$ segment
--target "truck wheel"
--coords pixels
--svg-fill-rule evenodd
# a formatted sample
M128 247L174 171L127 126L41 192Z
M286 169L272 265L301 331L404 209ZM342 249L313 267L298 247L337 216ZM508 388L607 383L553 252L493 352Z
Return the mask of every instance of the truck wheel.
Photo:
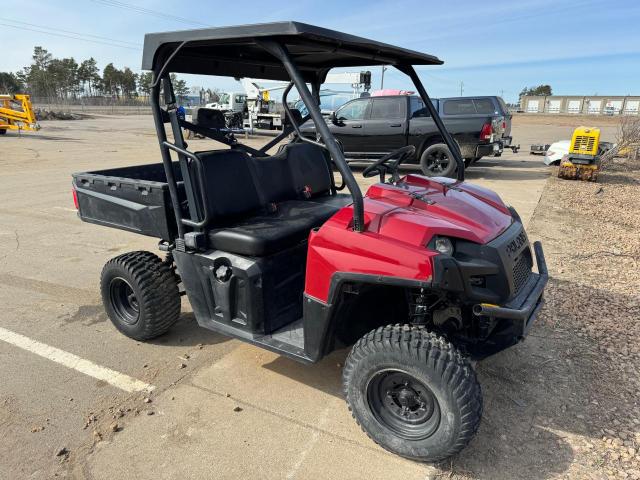
M168 265L152 253L144 251L135 251L118 256L108 261L103 268L101 276L101 291L103 303L109 317L116 328L125 335L136 340L147 340L165 333L179 318L181 304L176 277Z
M474 436L479 426L482 409L481 389L473 369L456 348L443 338L420 327L405 325L391 325L373 330L357 342L347 358L343 373L343 388L348 406L354 418L368 436L382 447L401 456L419 461L434 462L450 457L464 448Z
M436 176L453 178L455 175L457 165L448 147L442 143L431 145L425 149L420 158L420 164L422 172L425 176L432 177Z
M6 134L7 130L8 129L0 129L0 135L2 135Z

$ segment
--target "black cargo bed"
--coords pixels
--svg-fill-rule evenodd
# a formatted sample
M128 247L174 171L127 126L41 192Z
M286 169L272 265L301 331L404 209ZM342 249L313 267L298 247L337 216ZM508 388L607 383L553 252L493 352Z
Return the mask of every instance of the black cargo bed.
M125 167L73 174L73 186L77 196L79 216L83 221L125 230L170 241L177 236L176 224L166 177L162 163ZM173 165L180 198L184 198L184 187L180 170L176 161Z

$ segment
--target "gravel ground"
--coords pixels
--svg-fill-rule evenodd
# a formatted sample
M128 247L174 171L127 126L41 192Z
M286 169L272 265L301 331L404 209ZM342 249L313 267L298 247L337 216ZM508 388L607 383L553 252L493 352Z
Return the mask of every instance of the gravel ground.
M567 358L589 358L580 368L590 367L591 384L585 387L591 396L580 400L587 403L583 419L595 438L575 446L581 463L595 467L594 471L604 478L640 478L640 404L637 397L640 392L640 334L637 323L640 312L640 273L637 268L640 255L640 216L638 196L640 183L640 169L628 161L620 159L601 176L599 183L573 182L551 178L536 212L531 233L543 238L553 279L548 289L548 304L543 318L546 329L564 335L574 335L577 341L566 353Z
M640 341L637 319L640 312L640 273L637 268L640 255L640 217L639 204L640 168L619 159L596 183L561 180L554 176L550 177L528 230L529 237L543 241L551 279L546 291L546 305L540 319L524 343L479 364L478 369L486 396L485 413L479 436L474 443L450 464L442 467L442 475L454 478L561 478L577 479L640 478Z

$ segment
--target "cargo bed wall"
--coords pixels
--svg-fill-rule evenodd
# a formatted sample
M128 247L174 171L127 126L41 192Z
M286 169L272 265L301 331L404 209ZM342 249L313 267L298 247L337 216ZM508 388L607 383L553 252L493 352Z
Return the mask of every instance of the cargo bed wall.
M170 241L176 237L176 224L165 174L162 164L152 164L73 174L73 187L77 195L79 215L83 221L125 230ZM174 163L174 175L178 184L179 196L184 199L184 187L178 164Z

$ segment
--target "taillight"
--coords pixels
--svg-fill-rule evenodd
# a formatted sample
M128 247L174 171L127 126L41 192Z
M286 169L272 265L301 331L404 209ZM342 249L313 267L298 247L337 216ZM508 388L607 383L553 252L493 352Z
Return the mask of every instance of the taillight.
M79 210L79 206L77 192L75 189L72 189L72 193L73 197L74 205L77 210Z
M503 121L502 124L502 129L505 130L506 130L506 121Z
M480 139L483 140L490 140L493 132L491 123L485 123L482 128L480 134Z

